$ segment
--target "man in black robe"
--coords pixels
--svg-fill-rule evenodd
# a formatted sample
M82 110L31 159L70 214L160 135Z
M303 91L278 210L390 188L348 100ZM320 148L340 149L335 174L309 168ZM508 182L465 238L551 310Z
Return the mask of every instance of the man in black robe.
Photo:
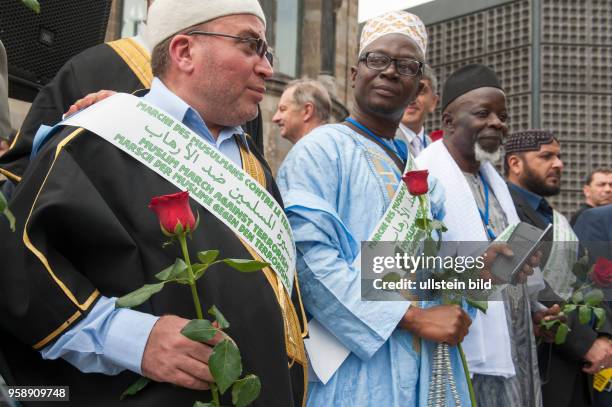
M69 60L58 72L51 82L41 89L34 101L10 149L0 159L0 173L16 184L20 181L29 163L35 134L41 125L53 125L61 121L63 115L74 103L90 94L103 90L131 93L138 90L150 88L152 79L150 51L141 35L96 45L78 54ZM258 116L244 125L245 131L254 139L258 149L263 153L263 130L261 112Z
M15 191L11 206L18 220L17 233L11 235L5 220L0 221L0 257L7 260L0 273L0 345L5 351L12 374L11 385L69 385L72 405L83 406L144 405L148 406L193 405L195 400L210 400L210 394L199 390L207 388L211 378L207 363L211 348L184 338L179 331L195 315L191 299L184 286L168 287L137 308L141 322L118 331L116 321L97 307L155 280L154 275L172 263L178 253L176 247L164 248L157 218L146 208L152 197L177 192L179 188L98 136L86 130L66 127L47 140ZM265 19L257 0L213 1L217 7L202 7L197 0L157 0L150 10L149 28L158 27L150 37L154 52L153 67L159 85L188 107L215 139L211 144L215 149L223 132L255 117L264 91L264 80L272 75L265 44ZM198 281L204 310L215 304L232 325L226 330L241 350L243 371L260 377L263 391L253 406L300 406L304 401L306 373L297 286L289 299L275 272L269 268L259 273L240 273L219 264ZM219 249L223 258L250 258L252 251L223 222L200 206L200 225L189 242L190 251ZM239 134L229 139L239 155L236 161L281 203L271 172L249 138ZM132 398L119 402L118 395L142 373L156 381ZM120 348L133 349L134 340L143 344L141 364L131 366L125 361L134 357ZM226 36L199 36L191 31L222 33ZM228 406L232 397L226 391L221 402ZM129 332L146 331L135 338ZM83 349L83 342L91 344L91 350ZM110 342L114 343L113 355L109 355ZM152 323L153 315L164 315ZM81 323L93 328L91 333ZM126 116L114 120L131 120Z

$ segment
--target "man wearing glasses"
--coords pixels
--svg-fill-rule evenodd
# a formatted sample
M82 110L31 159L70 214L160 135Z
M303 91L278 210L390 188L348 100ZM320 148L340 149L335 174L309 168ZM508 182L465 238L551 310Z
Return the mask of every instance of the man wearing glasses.
M145 40L146 33L142 32L135 36L97 45L87 49L68 60L51 81L41 89L29 110L19 131L6 154L0 158L0 174L6 176L11 184L18 184L29 163L36 133L41 125L52 125L60 121L64 112L73 113L102 99L108 94L119 92L131 93L137 90L150 88L152 80L151 67L151 50ZM244 124L243 128L254 139L259 150L264 152L262 118L259 113L256 118ZM10 135L0 123L0 138L8 140ZM7 184L2 187L8 196L13 187ZM0 139L0 151L2 151L4 141ZM147 0L147 7L151 6L153 0ZM102 89L114 91L99 91Z
M231 185L246 198L245 184L271 194L265 203L282 213L280 197L269 168L239 125L257 117L257 104L264 98L265 80L272 75L271 56L265 40L265 18L257 0L207 0L205 7L200 0L156 0L149 10L148 29L154 78L150 91L140 99L120 93L72 117L39 147L38 154L14 195L11 207L18 220L17 233L10 234L5 223L0 224L2 259L13 259L0 276L1 327L12 335L1 335L0 347L6 351L16 385L70 385L70 400L74 406L144 405L148 406L193 405L195 400L209 401L212 377L207 363L218 336L207 344L191 341L179 332L195 314L186 287L167 287L135 310L115 308L116 298L156 280L155 274L174 263L178 247L161 248L164 241L156 216L146 208L152 197L188 189L192 192L190 204L199 211L200 224L188 246L192 252L218 248L221 258L251 258L259 256L247 239L226 222L228 216L238 217L238 211L229 212L230 203L209 209L206 202L210 185L222 192L221 186L242 178L243 184ZM274 265L256 273L239 273L221 264L197 281L205 310L216 304L232 326L227 330L241 350L243 372L259 376L263 390L253 406L299 406L304 395L305 360L297 299L294 278L287 285ZM119 402L121 394L141 374L155 381L133 398ZM137 131L140 142L129 143L130 126L144 115L151 123ZM172 152L167 154L148 148L156 137ZM181 170L196 161L202 170L193 174ZM92 117L103 109L113 112L97 122ZM180 138L173 135L182 135L191 142L179 152ZM232 403L229 390L220 398L223 405ZM198 145L200 155L208 152L203 162L192 153Z
M310 315L308 351L316 377L309 377L308 406L426 406L430 374L429 366L435 341L458 344L467 333L470 319L460 307L443 305L420 309L420 301L362 301L361 265L358 259L361 242L371 240L378 223L392 207L404 170L413 167L406 144L394 138L404 109L418 94L427 41L425 26L417 16L401 11L384 14L367 22L361 35L359 60L351 69L354 92L354 109L344 123L323 125L315 129L293 147L279 170L278 182L294 234L298 253L297 265L305 307ZM450 356L460 405L469 405L468 393L457 353L453 349ZM433 215L439 218L442 214L442 190L432 186L430 195ZM411 215L402 213L394 216L406 225L415 221ZM331 363L337 354L345 356L339 363ZM316 344L335 343L330 349Z

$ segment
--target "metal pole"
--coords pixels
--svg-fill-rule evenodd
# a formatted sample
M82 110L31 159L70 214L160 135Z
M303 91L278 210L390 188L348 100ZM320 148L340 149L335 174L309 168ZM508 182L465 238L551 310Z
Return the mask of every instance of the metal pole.
M541 0L532 0L532 39L531 37L532 49L531 78L532 83L531 94L531 124L532 128L541 128L540 106L541 100L540 96L541 90L541 16Z

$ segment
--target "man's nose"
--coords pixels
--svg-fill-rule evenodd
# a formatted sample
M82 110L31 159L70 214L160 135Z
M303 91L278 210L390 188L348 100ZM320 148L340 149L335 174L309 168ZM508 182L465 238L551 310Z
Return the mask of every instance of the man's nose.
M399 72L397 70L396 61L392 60L389 64L385 69L381 71L381 75L382 74L387 77L397 77L399 76Z
M273 68L269 61L268 60L265 55L261 57L260 56L258 62L255 67L255 70L257 74L263 76L265 80L273 76Z

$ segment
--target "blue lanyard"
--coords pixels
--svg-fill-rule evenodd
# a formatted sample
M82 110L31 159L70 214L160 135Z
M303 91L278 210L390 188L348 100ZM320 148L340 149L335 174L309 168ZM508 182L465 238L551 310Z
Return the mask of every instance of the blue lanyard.
M485 199L485 209L484 213L479 207L478 209L480 216L485 226L488 235L491 240L495 240L496 236L489 224L489 213L490 215L489 206L489 187L487 183L481 173L479 171L479 177L483 184Z
M356 127L363 131L371 137L378 141L380 144L386 145L385 141L360 123L353 119L349 117L344 120L352 124ZM394 139L393 138L393 143L396 149L396 155L398 155L401 160L405 163L407 159L407 155L408 153L405 144L401 143Z
M423 149L427 147L427 137L425 132L423 132L423 141L422 139L423 145Z

